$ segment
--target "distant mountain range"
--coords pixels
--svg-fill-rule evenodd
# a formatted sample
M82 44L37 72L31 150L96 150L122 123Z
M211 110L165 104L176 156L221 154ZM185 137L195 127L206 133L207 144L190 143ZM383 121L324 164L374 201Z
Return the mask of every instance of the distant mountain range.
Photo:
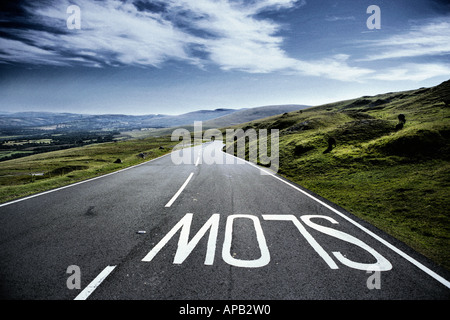
M201 110L178 115L165 115L161 114L139 115L140 116L130 115L108 114L97 115L66 113L40 112L34 112L0 113L0 130L11 129L28 129L76 131L103 130L129 130L147 128L168 128L186 125L193 125L194 121L201 121L207 123L209 127L221 127L233 125L290 111L302 109L308 107L303 105L278 105L253 108L239 109L229 109Z
M235 125L251 121L289 112L307 108L311 106L299 105L270 105L272 106L267 106L251 108L247 109L242 109L232 113L208 120L204 121L203 126L205 128L221 128Z

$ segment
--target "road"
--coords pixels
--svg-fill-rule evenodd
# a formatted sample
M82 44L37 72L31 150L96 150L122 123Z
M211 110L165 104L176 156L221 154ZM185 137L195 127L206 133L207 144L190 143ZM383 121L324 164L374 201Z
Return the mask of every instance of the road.
M208 300L387 299L450 299L449 274L407 246L333 204L274 174L263 174L260 168L221 152L221 143L215 142L181 150L190 157L188 163L176 164L171 154L119 172L0 206L0 263L1 295L2 299L51 300L95 299ZM220 158L225 163L210 163Z

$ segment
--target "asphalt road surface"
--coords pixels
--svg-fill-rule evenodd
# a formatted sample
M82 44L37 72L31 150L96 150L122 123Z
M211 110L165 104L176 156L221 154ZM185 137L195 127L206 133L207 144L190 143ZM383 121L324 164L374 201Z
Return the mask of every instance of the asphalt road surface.
M0 293L2 299L57 300L89 299L214 300L383 299L450 299L448 273L400 242L331 203L276 175L264 173L256 166L221 152L221 143L215 142L182 150L185 162L178 164L174 153L119 172L0 206Z

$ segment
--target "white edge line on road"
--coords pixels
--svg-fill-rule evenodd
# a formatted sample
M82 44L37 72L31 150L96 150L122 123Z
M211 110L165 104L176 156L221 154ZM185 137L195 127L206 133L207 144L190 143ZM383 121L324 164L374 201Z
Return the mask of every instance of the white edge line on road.
M181 193L185 188L191 179L194 174L193 172L192 172L184 183L177 192L172 198L165 206L166 208L171 207L171 206L175 201Z
M225 153L245 162L250 165L260 170L286 184L317 202L332 211L345 219L380 242L426 273L442 284L448 288L450 288L450 282L436 273L390 243L374 233L344 214L322 201L294 185L279 177L274 173L264 169L260 167L253 163L243 159L238 158L235 156L227 153Z
M14 200L1 204L0 203L0 208L6 206L16 203L34 198L40 196L51 193L68 188L73 187L78 185L96 180L102 178L122 172L140 166L144 165L167 156L171 154L172 153L169 153L164 155L136 165L132 166L113 172L92 178L64 186L39 193L22 198Z
M87 287L78 295L76 296L74 300L86 300L94 291L105 279L115 268L117 266L107 266Z

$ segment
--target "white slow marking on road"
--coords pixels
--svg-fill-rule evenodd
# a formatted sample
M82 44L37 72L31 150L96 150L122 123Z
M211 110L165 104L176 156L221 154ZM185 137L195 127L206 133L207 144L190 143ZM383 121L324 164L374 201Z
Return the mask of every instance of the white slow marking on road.
M238 214L228 216L226 224L224 241L223 246L222 253L222 257L225 262L231 265L239 267L254 268L266 266L270 261L270 254L259 219L257 217L250 215ZM231 253L232 240L233 234L233 223L236 218L245 219L249 219L253 222L256 233L257 240L258 244L261 254L260 258L253 260L245 260L234 258Z
M322 258L328 265L332 269L339 269L335 262L333 260L323 248L317 242L312 236L298 220L294 215L284 215L279 214L275 215L264 215L262 216L264 220L275 221L291 221L305 238L311 246Z
M74 300L86 300L94 291L105 279L115 268L117 266L107 266L87 287L78 295L77 296Z
M171 205L175 202L178 197L182 192L185 188L191 179L194 174L193 172L192 172L184 183L181 187L177 192L165 206L166 208L171 207Z
M390 243L371 231L361 225L336 209L322 201L313 196L289 182L281 178L274 173L260 167L255 164L243 159L239 159L246 163L260 170L298 191L330 210L337 214L360 229L380 242L414 265L433 278L448 288L450 288L450 282L407 254ZM238 158L233 155L226 153L226 154L236 158Z
M163 239L141 260L145 262L150 262L178 231L180 228L181 230L180 237L178 243L178 247L174 259L174 264L182 264L208 230L210 230L208 242L207 252L205 260L205 265L212 265L214 260L220 216L219 214L213 214L211 218L207 221L194 237L189 242L189 236L193 215L192 213L188 213L173 227L169 233L165 235Z

